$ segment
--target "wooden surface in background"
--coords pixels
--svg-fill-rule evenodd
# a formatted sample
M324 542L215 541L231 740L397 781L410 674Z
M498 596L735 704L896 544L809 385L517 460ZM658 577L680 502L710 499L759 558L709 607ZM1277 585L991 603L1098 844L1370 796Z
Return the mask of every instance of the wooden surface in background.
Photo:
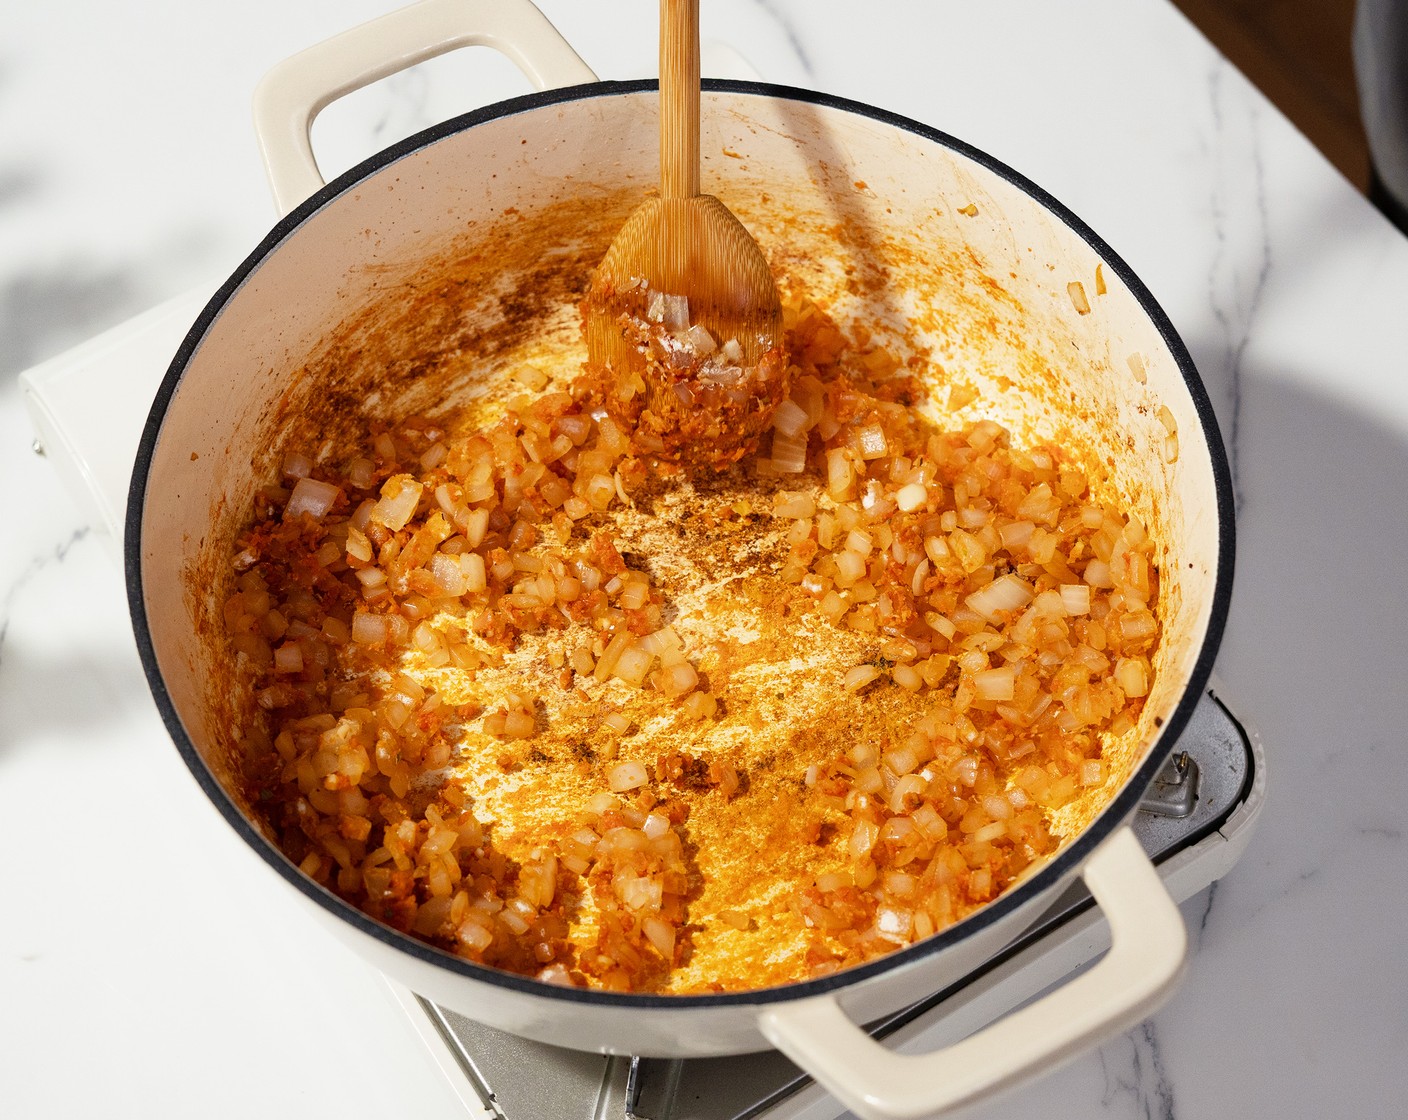
M1368 190L1369 156L1360 121L1351 50L1351 31L1356 0L1171 0L1219 50L1361 191Z

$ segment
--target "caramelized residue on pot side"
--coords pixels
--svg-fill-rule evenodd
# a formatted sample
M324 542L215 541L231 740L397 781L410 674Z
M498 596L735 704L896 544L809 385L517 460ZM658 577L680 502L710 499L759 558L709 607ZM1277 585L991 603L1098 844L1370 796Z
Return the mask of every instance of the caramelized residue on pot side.
M632 433L587 411L572 369L504 370L496 392L453 414L368 427L352 451L340 442L291 453L235 549L236 589L224 608L231 641L263 716L241 741L248 795L301 869L379 919L474 960L564 983L667 992L757 988L825 974L919 940L981 906L1057 847L1052 814L1111 777L1100 743L1131 733L1148 690L1159 583L1143 528L1090 495L1084 472L1054 447L1015 448L1002 428L984 420L947 433L917 419L911 370L858 326L845 333L816 306L794 299L788 308L791 390L761 451L722 473L692 472L654 456Z

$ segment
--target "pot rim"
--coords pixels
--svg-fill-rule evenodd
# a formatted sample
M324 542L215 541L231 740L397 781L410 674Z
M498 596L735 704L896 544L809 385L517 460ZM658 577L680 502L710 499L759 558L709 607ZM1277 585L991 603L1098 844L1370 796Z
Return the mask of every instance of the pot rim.
M1184 691L1147 755L1100 814L1044 867L961 921L917 943L825 977L745 991L681 995L614 992L558 986L463 959L384 925L302 874L242 813L204 762L187 733L162 678L147 617L143 592L141 535L147 479L168 406L201 339L246 279L307 219L338 196L393 163L443 139L486 122L565 103L658 91L656 80L604 81L531 93L470 111L417 133L369 157L329 183L281 218L203 308L170 364L144 426L129 491L124 538L125 582L138 652L159 713L186 766L226 821L279 875L310 900L386 946L475 981L527 995L582 1004L648 1010L756 1006L835 993L943 951L983 931L1076 872L1099 844L1132 814L1182 732L1209 681L1230 608L1235 552L1235 509L1230 467L1212 405L1189 353L1163 309L1125 261L1080 218L1040 186L996 158L930 125L862 102L808 89L754 81L703 79L703 90L794 101L854 114L912 134L964 156L1015 186L1085 241L1130 290L1176 360L1209 448L1217 507L1218 557L1208 628Z

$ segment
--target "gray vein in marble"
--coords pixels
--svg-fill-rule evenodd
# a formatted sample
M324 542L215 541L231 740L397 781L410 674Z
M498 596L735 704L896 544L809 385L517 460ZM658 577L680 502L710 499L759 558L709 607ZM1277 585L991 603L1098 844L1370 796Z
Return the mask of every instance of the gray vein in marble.
M1243 506L1240 469L1243 374L1244 360L1271 267L1265 172L1256 121L1257 113L1254 101L1243 101L1252 120L1249 148L1256 213L1260 225L1256 233L1260 248L1249 295L1242 299L1238 290L1239 261L1233 256L1231 244L1233 212L1228 177L1219 177L1211 201L1213 225L1217 246L1210 274L1210 308L1221 329L1228 380L1229 423L1225 437L1231 470L1234 499L1238 510ZM1211 104L1217 141L1229 143L1225 81L1228 70L1223 64L1213 68L1209 82Z
M25 585L53 562L62 563L71 548L88 535L91 527L83 526L73 532L67 540L55 546L49 555L41 555L32 559L7 590L0 604L0 666L4 665L6 640L9 628L11 606Z
M1393 845L1401 844L1404 838L1403 830L1390 825L1341 826L1336 833L1338 841L1316 851L1301 853L1305 862L1314 861L1314 866L1304 866L1287 874L1277 876L1278 881L1273 893L1255 905L1242 909L1240 923L1246 925L1275 907L1287 905L1300 907L1299 895L1302 888L1320 881L1327 875L1331 878L1331 890L1343 882L1343 868L1346 863L1359 864L1366 858L1365 847L1357 841L1375 839Z
M1106 1082L1101 1105L1108 1111L1119 1099L1128 1098L1134 1107L1132 1114L1151 1120L1175 1120L1174 1091L1164 1069L1156 1032L1152 1022L1146 1022L1118 1040L1101 1048L1098 1059ZM1121 1047L1128 1047L1129 1055L1127 1061L1118 1061L1114 1052Z
M385 147L433 124L427 109L430 87L424 74L414 68L389 77L386 82L389 97L384 111L373 126L372 134L376 141L375 149Z
M1194 933L1194 950L1200 947L1213 912L1220 881L1214 880L1205 892L1202 912L1198 919Z
M801 67L809 77L816 77L811 61L793 24L778 8L774 0L756 0L757 7L769 15L784 33Z

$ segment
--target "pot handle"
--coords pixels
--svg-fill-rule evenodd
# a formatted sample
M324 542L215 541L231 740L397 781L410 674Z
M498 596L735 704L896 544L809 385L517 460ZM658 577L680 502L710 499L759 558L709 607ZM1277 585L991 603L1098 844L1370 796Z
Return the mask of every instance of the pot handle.
M881 1046L849 1019L834 996L828 995L769 1008L759 1016L763 1035L863 1120L913 1120L941 1115L1050 1069L1148 1017L1171 993L1181 976L1186 960L1187 936L1180 912L1131 829L1120 828L1091 854L1080 874L1111 927L1112 947L1092 968L1031 1004L945 1049L922 1055L903 1055Z
M310 135L313 119L332 102L375 81L449 51L468 46L490 46L508 57L539 90L598 81L597 76L529 0L421 0L411 5L362 24L288 58L271 69L256 87L253 109L258 142L279 213L285 214L325 185L311 147Z

